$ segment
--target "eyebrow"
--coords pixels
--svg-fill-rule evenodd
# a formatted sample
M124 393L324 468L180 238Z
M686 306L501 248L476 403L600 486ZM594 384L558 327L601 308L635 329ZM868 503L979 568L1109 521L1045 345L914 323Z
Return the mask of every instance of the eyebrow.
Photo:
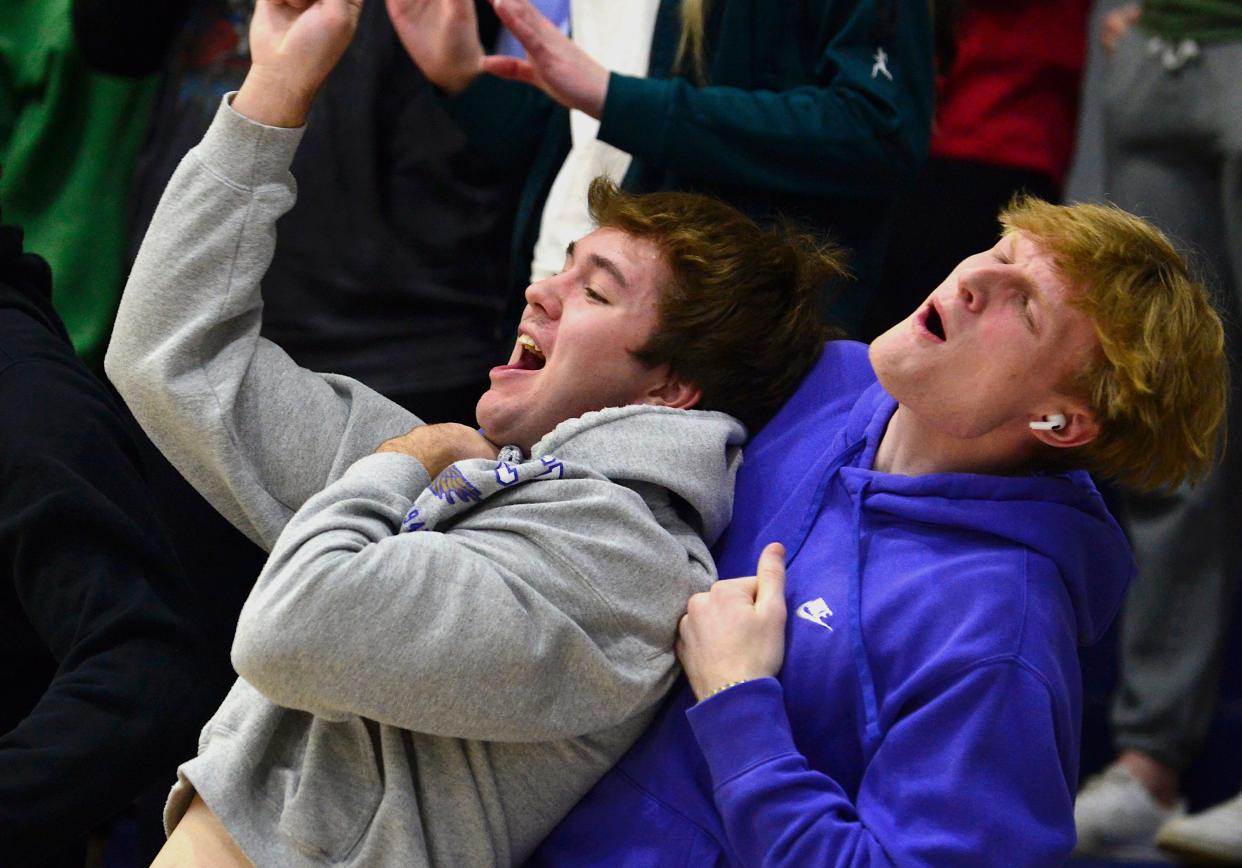
M1020 272L1018 277L1025 288L1027 295L1035 301L1040 310L1047 309L1047 298L1043 289L1036 280L1024 272ZM1019 238L1014 234L1006 252L1011 262L1016 263L1018 255ZM1037 335L1041 333L1039 323L1040 317L1033 313L1028 322L1031 331Z
M611 276L621 289L628 290L629 284L619 266L613 261L595 253L591 253L588 257L588 261L592 267L605 271ZM567 257L573 257L576 242L570 242L567 247L566 252Z

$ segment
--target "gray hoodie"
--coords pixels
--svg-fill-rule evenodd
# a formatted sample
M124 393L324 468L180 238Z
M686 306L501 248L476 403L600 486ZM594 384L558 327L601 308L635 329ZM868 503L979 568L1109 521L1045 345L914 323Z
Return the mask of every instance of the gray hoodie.
M272 255L275 221L295 200L289 166L301 132L257 126L223 105L212 127L171 180L130 277L107 360L108 372L154 441L218 509L273 553L241 615L232 659L242 677L202 733L199 756L182 766L165 818L174 827L195 789L257 865L508 864L521 860L642 730L676 673L672 644L685 600L716 577L707 549L728 521L743 428L725 414L636 406L604 410L562 423L518 462L471 460L452 465L434 480L408 455L372 453L379 443L418 424L417 418L353 380L303 370L258 334L262 307L257 284Z

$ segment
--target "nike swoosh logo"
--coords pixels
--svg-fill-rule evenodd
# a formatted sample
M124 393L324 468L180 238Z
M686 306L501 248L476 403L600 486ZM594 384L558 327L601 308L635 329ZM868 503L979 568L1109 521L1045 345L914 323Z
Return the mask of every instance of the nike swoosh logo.
M833 612L822 598L817 598L803 603L797 608L796 613L799 617L826 628L833 632L833 628L827 621L827 617L832 616Z

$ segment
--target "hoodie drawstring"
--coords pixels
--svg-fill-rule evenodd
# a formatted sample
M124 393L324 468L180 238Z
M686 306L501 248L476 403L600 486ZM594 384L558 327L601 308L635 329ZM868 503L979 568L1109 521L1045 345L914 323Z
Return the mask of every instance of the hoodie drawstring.
M858 493L853 509L854 569L852 579L849 587L848 600L850 631L850 643L863 701L867 737L873 742L881 737L874 682L863 642L861 610L861 589L863 569L861 543L862 508L868 483L864 481Z
M805 541L820 511L828 487L835 475L845 463L853 458L866 444L866 440L860 440L844 450L826 466L809 505L802 523L793 537L786 542L786 566L792 563Z

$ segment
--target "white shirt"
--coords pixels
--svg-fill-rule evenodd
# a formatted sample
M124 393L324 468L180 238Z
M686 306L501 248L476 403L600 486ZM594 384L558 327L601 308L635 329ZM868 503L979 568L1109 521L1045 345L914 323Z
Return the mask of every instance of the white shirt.
M570 114L572 146L553 183L545 204L531 269L531 282L542 279L562 271L567 245L595 229L588 214L586 197L590 182L599 175L606 175L619 183L628 169L632 158L627 153L596 139L600 122L575 109ZM659 0L570 0L570 22L573 41L604 67L621 74L636 76L646 75Z

